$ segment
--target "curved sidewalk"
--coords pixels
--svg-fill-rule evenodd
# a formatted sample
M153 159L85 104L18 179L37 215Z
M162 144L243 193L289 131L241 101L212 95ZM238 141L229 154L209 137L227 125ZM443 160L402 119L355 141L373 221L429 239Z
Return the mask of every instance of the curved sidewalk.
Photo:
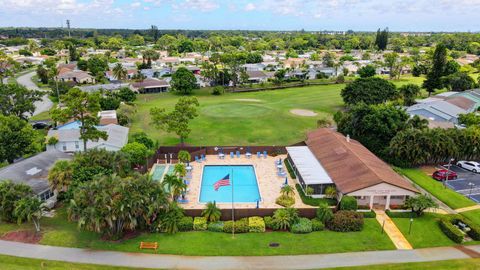
M454 247L446 247L408 250L375 251L365 252L288 256L258 256L244 257L224 256L212 257L192 256L162 255L108 251L102 251L83 249L59 247L20 243L0 240L0 254L22 257L80 263L119 266L149 268L176 269L295 269L315 269L333 267L339 267L358 266L376 264L395 263L418 262L457 259L465 259L472 258L466 252ZM470 246L462 248L476 252L480 251L480 246Z

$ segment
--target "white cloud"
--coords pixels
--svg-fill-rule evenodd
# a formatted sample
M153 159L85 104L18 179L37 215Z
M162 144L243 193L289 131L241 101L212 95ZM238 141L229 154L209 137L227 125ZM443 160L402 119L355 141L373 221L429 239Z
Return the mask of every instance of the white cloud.
M214 0L185 0L181 1L172 3L172 8L182 11L183 10L190 10L188 9L198 10L203 12L207 12L215 10L219 8L221 6Z
M141 6L141 3L139 2L134 2L129 5L133 8L137 8Z
M245 5L244 10L247 11L252 11L256 9L256 8L255 4L251 3L249 3Z

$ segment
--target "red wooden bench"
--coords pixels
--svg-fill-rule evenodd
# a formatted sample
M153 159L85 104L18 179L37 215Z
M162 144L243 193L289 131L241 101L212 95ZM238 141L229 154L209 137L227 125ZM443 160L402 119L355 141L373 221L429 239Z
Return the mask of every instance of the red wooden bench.
M141 242L140 245L140 249L154 249L156 251L158 247L158 243L156 242Z

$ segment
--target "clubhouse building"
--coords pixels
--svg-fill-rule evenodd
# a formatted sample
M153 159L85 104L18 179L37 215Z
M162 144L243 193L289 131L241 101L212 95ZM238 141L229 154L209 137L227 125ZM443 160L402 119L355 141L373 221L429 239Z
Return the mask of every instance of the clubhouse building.
M313 197L324 197L327 186L335 186L337 191L337 197L339 201L343 195L355 196L359 205L375 208L389 209L403 204L406 198L420 193L410 182L399 175L387 164L358 142L328 128L321 128L307 134L307 138L303 145L286 147L288 154L287 158L297 177L298 181L304 190L308 187L313 189Z

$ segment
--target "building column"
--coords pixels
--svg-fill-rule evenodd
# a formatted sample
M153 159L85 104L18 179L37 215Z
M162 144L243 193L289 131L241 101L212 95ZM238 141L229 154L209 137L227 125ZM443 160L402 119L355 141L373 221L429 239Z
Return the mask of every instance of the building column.
M371 195L370 197L370 201L369 206L371 210L373 207L374 195Z
M391 195L387 195L386 203L385 208L385 210L389 210L390 208L390 203Z

